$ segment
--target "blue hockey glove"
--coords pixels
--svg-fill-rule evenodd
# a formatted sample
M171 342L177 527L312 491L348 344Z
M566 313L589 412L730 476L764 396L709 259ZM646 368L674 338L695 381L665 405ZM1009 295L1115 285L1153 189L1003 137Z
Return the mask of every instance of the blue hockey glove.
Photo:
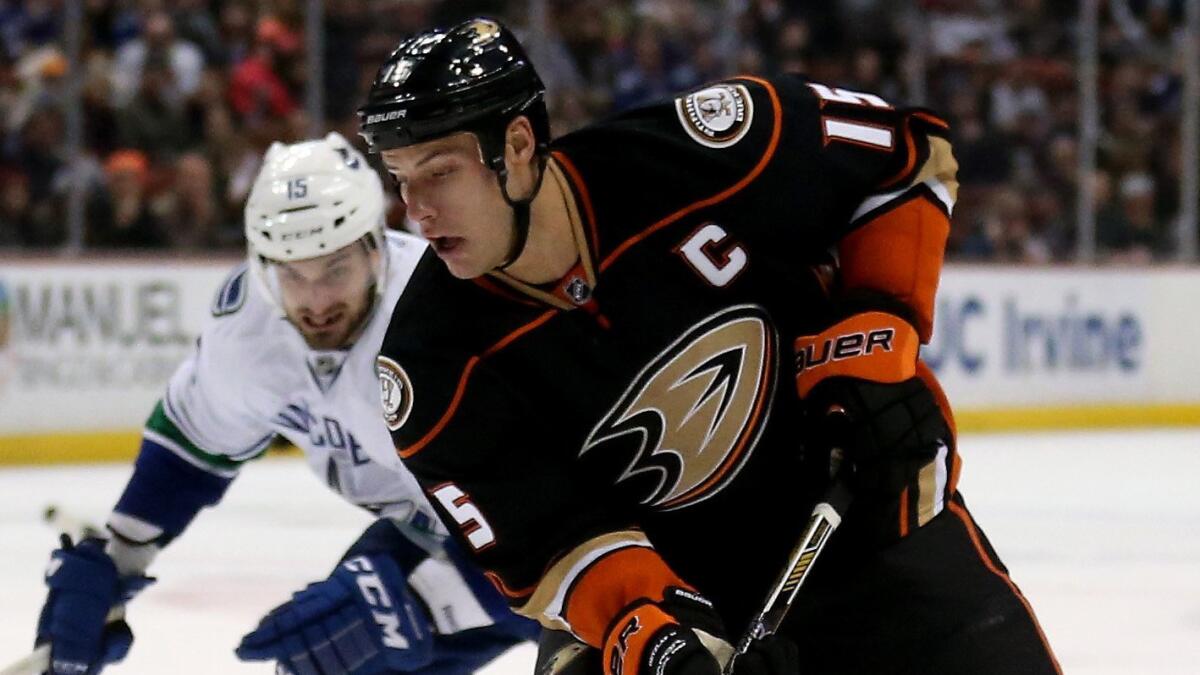
M45 579L49 589L48 597L39 617L36 645L51 644L51 675L90 675L101 672L104 666L121 661L129 651L133 640L131 629L123 619L109 623L105 619L112 608L125 603L155 580L145 576L120 577L112 559L105 552L103 539L87 538L75 546L67 535L63 535L61 548L53 551Z
M432 654L432 634L423 610L412 597L400 567L385 554L363 554L344 560L326 580L312 584L266 616L256 630L243 637L235 653L242 660L274 660L296 675L353 673L357 675L414 670L428 664Z
M396 523L385 518L377 521L364 532L329 578L294 595L292 600L270 612L255 631L245 636L235 653L244 660L276 660L282 669L301 675L309 673L366 675L374 673L418 671L427 675L470 673L508 648L537 634L537 624L513 615L491 584L456 551L444 551L441 543L417 532L403 533Z

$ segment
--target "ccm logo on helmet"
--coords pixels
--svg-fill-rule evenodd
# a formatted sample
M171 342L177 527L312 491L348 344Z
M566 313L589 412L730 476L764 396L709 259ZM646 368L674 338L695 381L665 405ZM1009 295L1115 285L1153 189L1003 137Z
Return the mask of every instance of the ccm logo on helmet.
M360 592L368 604L375 609L371 614L381 631L383 644L388 647L398 649L409 649L408 641L401 632L401 620L394 610L394 605L381 579L375 572L368 558L364 556L357 556L343 563L344 568L356 574L356 581Z
M884 328L865 332L856 332L827 339L818 344L810 344L801 349L796 357L797 373L816 367L831 361L839 361L860 356L868 356L877 350L892 352L895 328ZM817 348L821 349L818 356Z
M321 234L324 229L324 226L319 226L306 231L300 231L287 233L287 232L281 234L280 239L282 241L295 241Z

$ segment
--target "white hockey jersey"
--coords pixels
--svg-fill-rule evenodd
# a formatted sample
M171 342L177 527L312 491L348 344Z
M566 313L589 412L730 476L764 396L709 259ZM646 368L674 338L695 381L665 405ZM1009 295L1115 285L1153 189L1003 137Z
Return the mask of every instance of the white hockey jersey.
M388 260L385 292L359 338L349 350L315 351L254 284L246 265L239 267L222 286L213 305L213 317L202 332L195 351L174 373L162 402L146 426L145 435L197 467L231 477L243 462L261 455L278 434L302 450L312 470L346 500L384 516L445 532L413 476L404 468L396 454L381 413L375 359L395 305L427 243L410 235L390 231L386 236Z
M397 522L409 540L432 553L408 573L408 585L423 599L437 632L445 634L492 625L495 621L462 571L439 547L449 534L417 483L398 458L383 417L375 361L395 305L428 244L409 234L390 232L386 234L387 276L384 292L360 336L349 350L314 351L254 282L246 264L235 270L218 291L211 319L203 330L193 353L178 367L144 429L145 438L202 470L224 477L233 477L244 463L262 454L276 436L283 436L303 451L312 470L347 501ZM161 548L153 543L164 530L150 520L122 511L120 502L107 523L115 535L105 548L123 575L145 571Z

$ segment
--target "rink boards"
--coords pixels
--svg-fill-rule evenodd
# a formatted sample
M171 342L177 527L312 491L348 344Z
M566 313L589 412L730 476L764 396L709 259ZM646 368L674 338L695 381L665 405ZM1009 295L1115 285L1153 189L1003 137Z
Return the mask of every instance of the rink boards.
M1179 268L1135 269L954 267L947 268L940 288L934 341L923 350L923 357L936 369L954 404L960 428L970 430L1091 427L1200 425L1200 360L1195 358L1200 340L1200 314L1194 311L1200 292L1200 270ZM125 459L135 453L139 430L175 366L184 358L209 313L217 290L236 261L0 261L0 464Z

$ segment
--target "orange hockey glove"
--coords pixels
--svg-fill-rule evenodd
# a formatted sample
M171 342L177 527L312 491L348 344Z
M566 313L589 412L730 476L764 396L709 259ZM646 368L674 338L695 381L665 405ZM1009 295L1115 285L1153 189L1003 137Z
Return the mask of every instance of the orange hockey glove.
M666 589L662 603L655 603L645 600L633 603L623 611L607 632L603 647L603 675L720 675L723 665L731 656L733 648L724 637L724 627L708 600L689 590L674 587ZM793 675L799 671L799 652L795 644L781 637L775 636L757 643L748 654L738 660L737 675Z

